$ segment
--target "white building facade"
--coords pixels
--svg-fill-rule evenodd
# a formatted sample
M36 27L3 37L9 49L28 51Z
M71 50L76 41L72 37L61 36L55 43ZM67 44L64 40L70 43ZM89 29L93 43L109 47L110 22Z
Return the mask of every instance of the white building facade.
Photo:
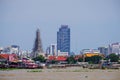
M84 49L80 51L81 54L92 53L99 53L101 52L97 49Z
M117 55L120 55L120 42L115 42L117 43L113 43L109 45L108 52L109 54L114 53Z

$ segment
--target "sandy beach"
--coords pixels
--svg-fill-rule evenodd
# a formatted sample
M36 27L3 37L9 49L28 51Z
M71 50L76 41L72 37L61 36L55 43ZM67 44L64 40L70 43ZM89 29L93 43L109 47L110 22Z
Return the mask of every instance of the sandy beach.
M10 70L0 71L0 80L120 80L120 69L114 70L110 69L104 70L96 69L92 70L90 69L85 69L78 67L70 67L72 68L60 69L24 69Z

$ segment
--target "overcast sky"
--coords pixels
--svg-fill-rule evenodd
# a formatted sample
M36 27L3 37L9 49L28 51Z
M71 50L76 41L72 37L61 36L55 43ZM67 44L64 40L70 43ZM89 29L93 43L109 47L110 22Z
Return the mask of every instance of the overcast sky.
M5 47L9 45L14 45L12 44L18 45L24 50L32 50L34 43L36 29L39 28L41 32L42 44L43 44L44 52L47 47L48 46L53 43L56 43L57 39L57 32L62 24L65 24L69 26L71 30L71 51L78 53L81 49L90 48L90 49L99 47L100 46L105 46L111 43L118 42L120 42L120 0L0 0L0 47Z

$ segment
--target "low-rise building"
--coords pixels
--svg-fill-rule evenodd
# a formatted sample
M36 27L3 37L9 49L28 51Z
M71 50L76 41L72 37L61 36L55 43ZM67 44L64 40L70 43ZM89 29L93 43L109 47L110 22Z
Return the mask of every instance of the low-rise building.
M60 52L60 50L58 50L58 56L68 56L70 54L67 52Z
M92 53L99 53L101 52L97 49L84 49L80 51L81 54Z
M96 56L100 56L102 54L98 53L86 53L85 52L84 57L89 57Z
M4 48L3 47L2 53L6 53L9 54L16 53L14 54L19 55L19 49L20 47L16 45L10 45L12 46L8 46Z

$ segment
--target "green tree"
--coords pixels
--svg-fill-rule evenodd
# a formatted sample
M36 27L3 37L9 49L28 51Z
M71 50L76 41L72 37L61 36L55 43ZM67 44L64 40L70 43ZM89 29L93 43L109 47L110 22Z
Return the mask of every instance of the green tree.
M85 62L90 62L88 63L93 64L92 58L90 57L85 57Z
M67 62L70 64L74 64L78 61L75 60L74 56L71 56L67 58Z
M45 58L41 55L40 55L35 58L32 59L35 61L45 62Z
M85 62L94 63L94 64L98 64L99 62L102 58L101 56L97 55L90 57L86 57L85 60Z
M51 63L54 64L58 63L58 61L54 60L52 60Z
M78 62L83 62L83 58L78 58Z
M119 56L113 53L111 54L106 58L110 59L111 62L118 62L119 58Z

